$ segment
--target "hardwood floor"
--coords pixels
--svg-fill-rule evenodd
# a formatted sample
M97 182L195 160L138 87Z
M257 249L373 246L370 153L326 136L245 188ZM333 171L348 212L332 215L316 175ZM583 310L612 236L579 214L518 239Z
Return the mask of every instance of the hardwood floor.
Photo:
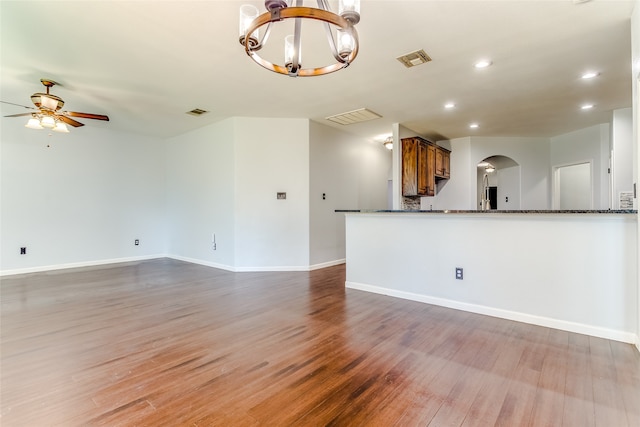
M418 303L344 288L344 265L311 272L275 273L233 273L167 259L136 263L6 277L1 280L1 426L83 426L87 425L134 426L539 426L640 426L640 354L631 345Z

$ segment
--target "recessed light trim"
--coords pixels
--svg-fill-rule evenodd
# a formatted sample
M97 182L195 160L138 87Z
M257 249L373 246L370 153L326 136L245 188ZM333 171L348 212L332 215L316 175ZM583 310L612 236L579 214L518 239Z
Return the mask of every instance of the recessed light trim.
M474 129L479 128L479 124L477 123L471 123L469 126L469 128Z
M480 69L486 68L493 64L491 60L484 59L476 62L474 65L475 68Z
M582 74L581 78L584 79L591 79L596 77L600 74L598 72L590 71Z
M594 104L583 104L581 107L582 110L588 110L593 108L594 106Z
M447 102L449 103L445 103L444 106L445 109L452 109L456 107L456 104L452 102Z

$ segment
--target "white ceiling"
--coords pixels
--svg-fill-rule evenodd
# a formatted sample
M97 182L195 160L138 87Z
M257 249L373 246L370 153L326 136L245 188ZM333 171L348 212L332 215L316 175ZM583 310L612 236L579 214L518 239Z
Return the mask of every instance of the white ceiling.
M631 106L630 18L633 5L632 0L598 0L577 4L571 0L414 0L403 1L361 0L360 54L347 69L322 77L292 78L267 71L252 62L238 42L238 9L242 3L251 3L264 10L260 0L219 1L0 1L1 71L0 100L31 106L29 96L44 89L38 81L45 76L62 84L51 91L66 101L64 109L110 115L110 123L78 119L88 125L163 137L174 136L232 116L308 118L371 139L391 132L391 123L399 123L424 136L438 140L473 135L496 136L551 136L609 121L612 110ZM379 119L347 126L329 123L324 117L365 107L383 116ZM411 69L405 68L395 57L423 48L434 61ZM325 49L324 33L318 42L309 33L318 28L306 24L303 64L315 49ZM26 111L22 107L0 104L2 116ZM489 57L494 65L481 71L473 67L474 61ZM2 118L2 126L23 126L25 118ZM601 76L587 82L579 77L587 70L596 70ZM184 114L195 107L210 111L199 118ZM591 111L580 111L581 103L596 104ZM456 102L456 109L444 111L446 101ZM479 122L478 130L468 129L471 121ZM316 2L307 0L304 5L315 6ZM271 43L281 44L271 35Z

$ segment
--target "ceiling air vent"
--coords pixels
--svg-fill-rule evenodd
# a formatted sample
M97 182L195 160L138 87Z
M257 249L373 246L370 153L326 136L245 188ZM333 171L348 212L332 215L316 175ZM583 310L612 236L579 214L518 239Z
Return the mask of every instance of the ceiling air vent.
M356 110L327 117L325 119L339 124L346 125L367 121L383 117L378 114L372 111L365 108Z
M199 116L209 112L208 111L197 108L196 108L192 110L185 113L188 114L195 116Z
M397 60L403 63L405 67L409 68L426 63L431 61L431 58L427 54L423 49L403 55L397 58Z

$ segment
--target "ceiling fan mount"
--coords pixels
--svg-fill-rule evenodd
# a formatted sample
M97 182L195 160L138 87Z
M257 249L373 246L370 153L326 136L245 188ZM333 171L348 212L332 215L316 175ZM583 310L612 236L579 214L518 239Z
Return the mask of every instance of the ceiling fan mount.
M50 88L60 84L50 79L43 78L39 80L46 88L46 93L37 92L30 96L35 108L4 101L0 102L23 107L32 110L31 112L11 115L5 117L33 116L26 127L37 128L57 126L53 129L56 130L59 126L51 124L51 117L56 122L61 122L76 127L85 125L73 119L72 117L109 121L109 117L105 115L68 111L60 111L64 104L64 100L58 96L54 95L50 93ZM32 119L40 122L38 123L32 123ZM66 128L62 127L62 132L66 132ZM43 120L45 118L49 119Z
M64 101L59 97L50 93L50 88L59 83L52 80L42 78L44 79L39 79L46 88L46 93L35 93L31 95L31 99L34 105L41 110L44 109L56 111L60 110L64 104Z

